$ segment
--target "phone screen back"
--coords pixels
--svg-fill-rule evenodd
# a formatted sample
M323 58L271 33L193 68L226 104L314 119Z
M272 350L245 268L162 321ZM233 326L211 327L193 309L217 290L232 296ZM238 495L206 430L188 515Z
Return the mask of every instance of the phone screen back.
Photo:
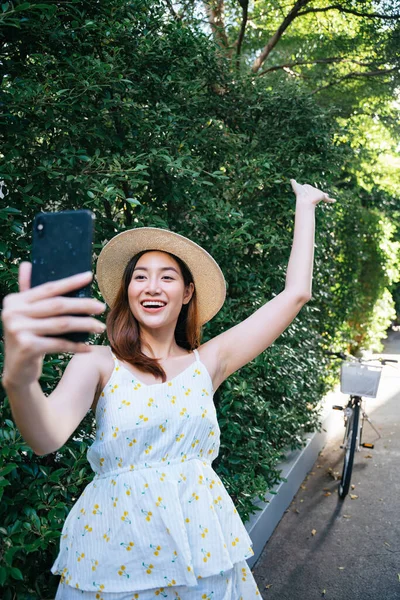
M67 211L40 213L36 215L33 227L32 262L31 288L49 281L53 281L86 271L91 270L94 223L93 213L88 210L73 210ZM74 292L66 295L75 295Z

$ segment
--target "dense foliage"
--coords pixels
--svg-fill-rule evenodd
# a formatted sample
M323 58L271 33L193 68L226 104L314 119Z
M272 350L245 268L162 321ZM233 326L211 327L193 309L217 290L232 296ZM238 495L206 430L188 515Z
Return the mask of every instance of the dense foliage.
M221 431L221 449L213 467L220 474L244 521L255 509L251 500L265 495L280 479L276 465L287 449L302 447L304 434L319 427L318 403L332 382L324 349L358 349L378 345L393 315L393 301L386 291L398 277L398 245L393 241L395 234L378 204L370 207L349 183L341 185L342 167L353 160L352 144L337 137L335 115L318 105L298 81L278 81L273 89L261 78L231 72L229 60L221 56L204 33L169 15L162 3L143 0L132 5L121 0L95 3L75 0L68 3L16 3L3 5L3 45L1 61L5 67L0 100L4 109L1 121L2 238L0 244L0 288L2 296L17 289L18 263L30 259L32 221L36 212L88 208L96 215L94 261L104 243L124 228L144 225L168 227L203 245L220 263L228 284L228 297L223 309L204 329L204 341L240 321L283 289L292 239L295 202L289 183L290 177L320 185L339 200L334 206L317 207L313 296L282 336L257 359L230 377L217 392L215 400ZM26 446L14 424L6 396L1 407L0 442L0 540L0 587L3 599L53 598L57 582L48 572L58 549L58 538L65 516L92 475L84 454L93 437L93 416L90 411L68 443L56 453L39 458ZM47 356L41 383L47 395L57 384L70 356ZM385 314L375 318L377 302L386 302ZM102 336L93 336L92 343L107 343Z

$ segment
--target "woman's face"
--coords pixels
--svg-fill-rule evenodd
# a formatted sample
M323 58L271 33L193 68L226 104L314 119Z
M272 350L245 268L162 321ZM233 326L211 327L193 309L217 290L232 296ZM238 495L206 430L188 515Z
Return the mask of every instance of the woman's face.
M175 326L183 304L187 304L191 299L194 289L193 283L186 287L183 278L179 265L175 259L166 253L159 251L149 251L140 257L134 269L128 289L128 298L131 311L139 323L146 328L160 328L168 325Z

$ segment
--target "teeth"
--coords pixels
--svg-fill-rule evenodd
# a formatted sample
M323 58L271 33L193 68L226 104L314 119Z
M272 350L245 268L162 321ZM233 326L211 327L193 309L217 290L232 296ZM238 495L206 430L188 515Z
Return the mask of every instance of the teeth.
M145 307L156 306L158 307L163 306L166 304L162 302L152 301L146 301L141 304Z

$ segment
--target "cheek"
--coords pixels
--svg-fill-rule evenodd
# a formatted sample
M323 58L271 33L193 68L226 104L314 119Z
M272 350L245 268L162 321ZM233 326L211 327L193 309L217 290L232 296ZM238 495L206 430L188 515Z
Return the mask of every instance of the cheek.
M128 296L136 296L139 291L139 287L136 282L132 281L131 282L128 287Z
M133 311L134 307L137 303L138 297L140 292L137 288L137 286L130 285L128 288L127 292L128 298L128 303Z

